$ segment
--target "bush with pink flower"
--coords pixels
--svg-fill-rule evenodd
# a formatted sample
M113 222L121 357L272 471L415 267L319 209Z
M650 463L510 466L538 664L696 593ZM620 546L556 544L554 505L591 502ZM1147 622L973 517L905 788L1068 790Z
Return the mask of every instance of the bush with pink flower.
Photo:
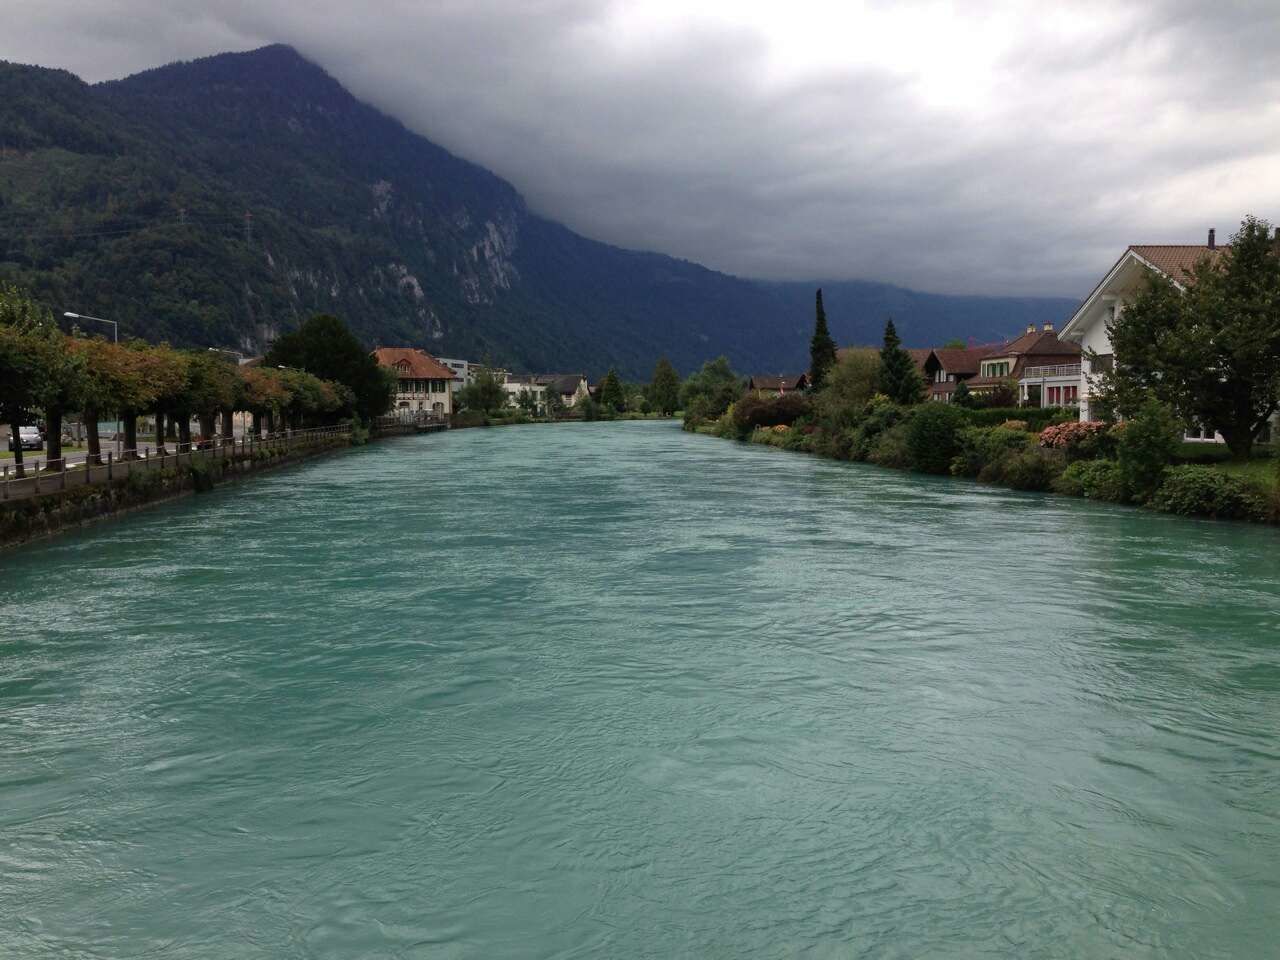
M1039 435L1039 445L1044 448L1062 451L1069 460L1089 459L1106 456L1113 452L1114 443L1109 433L1109 425L1101 421L1070 421L1046 427Z

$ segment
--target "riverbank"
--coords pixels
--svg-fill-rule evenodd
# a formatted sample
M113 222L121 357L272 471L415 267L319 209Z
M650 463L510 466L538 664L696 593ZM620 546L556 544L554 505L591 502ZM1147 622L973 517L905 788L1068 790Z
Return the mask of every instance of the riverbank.
M805 402L793 398L786 403L756 400L732 407L713 422L686 421L685 429L713 436L840 460L859 461L910 472L968 478L1017 490L1050 492L1178 514L1274 525L1280 523L1280 460L1269 447L1258 446L1253 460L1241 463L1226 461L1217 445L1180 443L1178 426L1158 407L1123 424L1081 423L1066 412L1046 418L1044 410L1017 411L970 410L931 402L906 408L876 399L842 427L832 427Z
M96 467L97 479L79 470L30 480L64 484L63 488L0 502L0 551L122 516L272 470L345 449L365 439L364 434L354 432L349 424L339 428L302 432L273 441L233 443L228 447L116 463L109 467ZM399 435L402 431L391 429L378 436ZM67 477L75 478L71 486L66 488Z

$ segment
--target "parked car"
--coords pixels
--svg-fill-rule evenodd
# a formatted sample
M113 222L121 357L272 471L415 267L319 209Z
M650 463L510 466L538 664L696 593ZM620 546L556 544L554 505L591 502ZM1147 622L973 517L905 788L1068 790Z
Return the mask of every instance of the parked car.
M37 426L19 426L19 440L23 450L33 449L42 450L44 442ZM10 436L9 443L10 452L15 450L15 444L14 437Z

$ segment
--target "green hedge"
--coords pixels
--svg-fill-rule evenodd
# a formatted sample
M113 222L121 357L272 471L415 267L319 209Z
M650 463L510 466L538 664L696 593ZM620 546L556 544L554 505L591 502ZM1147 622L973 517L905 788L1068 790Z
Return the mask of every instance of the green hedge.
M1151 505L1160 511L1183 515L1199 515L1217 518L1263 521L1268 519L1269 510L1265 498L1245 480L1204 465L1184 465L1167 469L1163 482L1152 498Z
M1076 412L1064 408L1009 407L1005 408L964 409L971 425L986 427L998 426L1009 420L1025 421L1029 431L1037 432L1052 424L1077 419Z

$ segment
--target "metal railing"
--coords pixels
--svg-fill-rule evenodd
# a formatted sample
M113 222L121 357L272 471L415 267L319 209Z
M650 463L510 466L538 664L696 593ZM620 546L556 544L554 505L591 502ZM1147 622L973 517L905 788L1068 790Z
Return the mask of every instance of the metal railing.
M314 445L332 438L351 436L351 424L247 435L240 438L218 436L177 444L177 449L144 447L125 450L118 457L110 450L91 465L88 453L83 461L70 465L66 457L44 460L44 466L38 458L29 467L24 463L24 476L19 477L9 464L5 464L0 475L0 502L24 499L77 487L108 484L136 473L156 472L195 462L253 458L255 454L279 454Z
M1027 380L1057 377L1079 377L1083 367L1079 364L1035 366L1025 368L1021 379Z

